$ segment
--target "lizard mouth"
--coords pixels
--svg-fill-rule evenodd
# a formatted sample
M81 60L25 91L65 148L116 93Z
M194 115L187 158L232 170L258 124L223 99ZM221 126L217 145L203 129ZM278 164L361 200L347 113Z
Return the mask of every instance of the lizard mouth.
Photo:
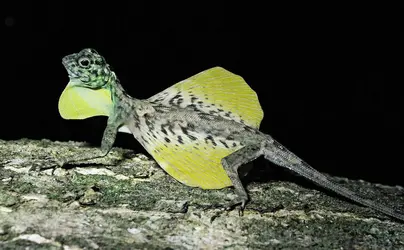
M73 72L68 68L66 66L66 71L68 72L69 78L74 79L80 78L79 77L79 76Z
M68 74L69 78L74 78L72 79L77 78L79 78L79 76L71 70L71 67L68 67L70 66L65 63L67 62L63 62L63 64Z

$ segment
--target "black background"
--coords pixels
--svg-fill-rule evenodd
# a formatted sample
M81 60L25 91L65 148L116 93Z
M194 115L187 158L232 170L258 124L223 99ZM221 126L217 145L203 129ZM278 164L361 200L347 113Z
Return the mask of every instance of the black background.
M243 77L257 93L265 113L261 128L318 170L337 175L394 185L403 183L403 128L400 122L403 113L400 92L390 87L397 83L397 73L401 72L400 84L403 79L399 58L403 53L397 45L399 31L393 29L388 8L380 5L353 5L349 3L298 3L279 1L259 4L255 1L205 1L188 3L124 1L48 1L13 1L2 4L5 11L2 44L1 121L0 139L12 140L21 138L86 141L99 146L107 117L97 117L80 121L66 121L59 116L57 108L58 97L69 80L61 62L61 57L91 46L105 57L130 95L139 98L146 98L181 80L213 66L221 66ZM131 148L138 152L145 152L131 135L119 133L115 146Z

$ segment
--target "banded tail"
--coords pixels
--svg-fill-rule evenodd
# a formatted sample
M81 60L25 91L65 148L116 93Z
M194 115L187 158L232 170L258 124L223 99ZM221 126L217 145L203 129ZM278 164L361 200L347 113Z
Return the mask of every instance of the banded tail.
M393 208L385 206L359 196L354 192L337 184L330 180L324 175L310 166L287 149L279 143L272 139L271 138L264 151L264 157L268 160L278 165L286 168L308 179L318 185L325 188L330 190L342 196L360 204L368 207L385 214L402 221L404 221L404 215L398 211Z

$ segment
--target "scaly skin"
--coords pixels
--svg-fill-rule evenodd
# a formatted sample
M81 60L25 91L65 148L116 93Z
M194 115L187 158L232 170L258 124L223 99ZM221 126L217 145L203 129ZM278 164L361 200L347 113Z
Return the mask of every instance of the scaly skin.
M60 162L61 166L69 162L87 160L105 156L111 150L119 128L123 126L127 127L134 136L146 149L150 150L149 143L159 139L164 138L166 144L171 147L181 147L185 138L194 141L200 140L214 148L219 144L233 152L222 159L221 162L235 190L238 197L225 207L229 208L239 204L242 211L249 199L247 193L240 180L238 173L239 167L254 160L262 155L268 160L280 166L284 167L301 175L319 185L360 204L367 206L404 222L404 215L391 208L360 197L353 192L328 180L325 176L310 166L268 135L264 134L258 130L247 125L242 122L203 112L192 105L181 107L173 100L169 106L160 104L157 100L139 100L128 95L121 86L115 74L109 67L104 58L92 49L85 49L77 53L69 55L63 58L63 63L69 74L70 80L81 86L93 89L103 88L110 90L113 104L113 110L109 116L102 140L101 149L89 155L81 155ZM182 98L178 94L175 98Z

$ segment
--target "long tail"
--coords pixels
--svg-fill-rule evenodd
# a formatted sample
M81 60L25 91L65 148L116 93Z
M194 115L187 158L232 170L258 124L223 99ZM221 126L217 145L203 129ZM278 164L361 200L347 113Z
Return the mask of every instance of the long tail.
M274 140L270 138L266 147L264 151L264 157L270 161L278 165L289 169L306 178L320 186L328 189L336 193L362 205L366 206L385 214L404 222L404 214L401 213L393 208L389 207L361 197L354 192L335 183L330 180L324 175L310 166L287 149L279 143Z

